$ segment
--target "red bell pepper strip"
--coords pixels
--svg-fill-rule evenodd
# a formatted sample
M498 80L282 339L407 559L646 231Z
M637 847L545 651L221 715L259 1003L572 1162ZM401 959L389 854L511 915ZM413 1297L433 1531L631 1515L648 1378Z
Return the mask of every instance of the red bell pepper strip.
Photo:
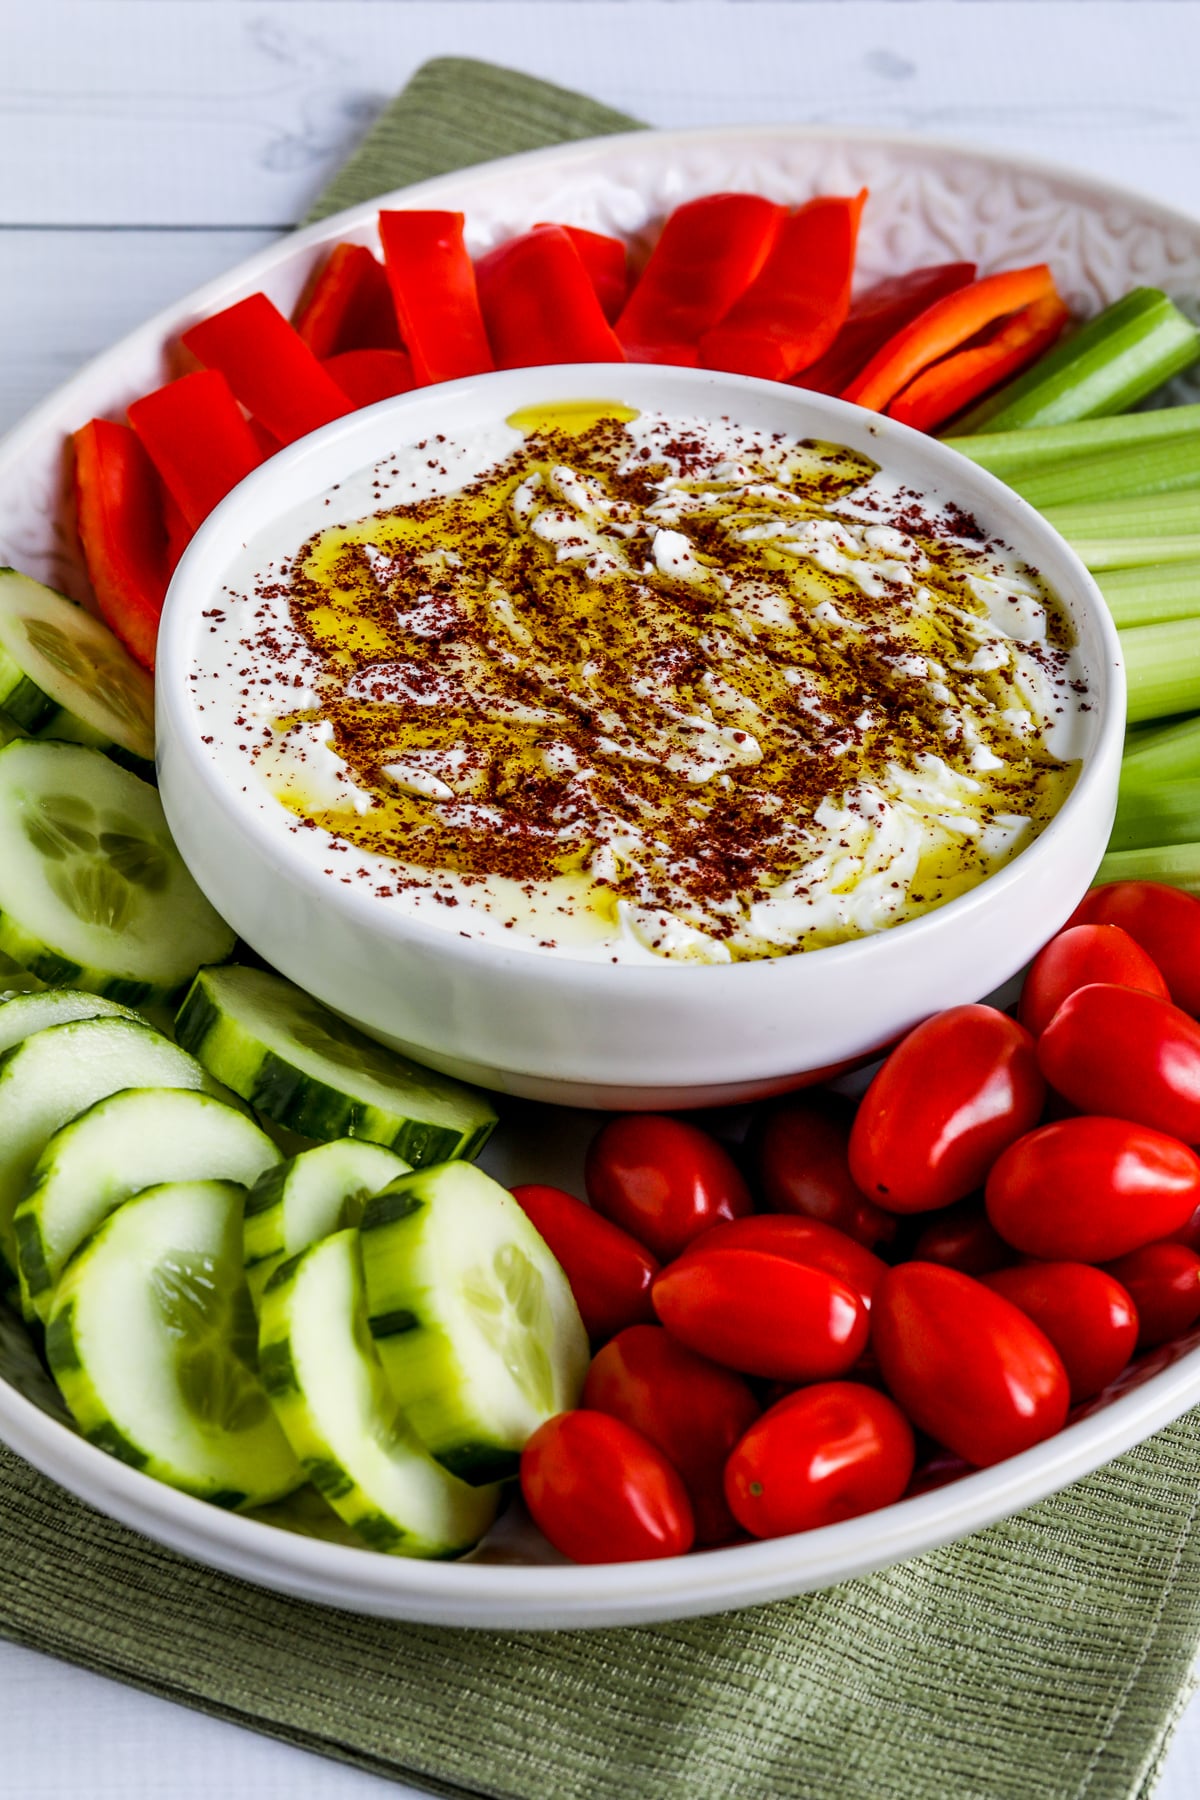
M787 215L787 209L752 194L717 194L684 204L669 215L657 243L615 326L629 360L640 362L694 362L700 337L717 324L759 275Z
M179 505L167 489L160 482L160 492L162 501L166 539L166 566L168 578L172 575L194 533Z
M477 261L475 272L481 310L497 369L574 362L624 362L624 350L604 315L594 286L578 250L564 228L547 224L502 243Z
M808 202L786 219L758 277L722 319L699 339L700 360L703 366L782 381L814 361L830 347L848 314L859 223L868 190L851 197L820 197Z
M183 376L129 406L127 417L191 529L195 530L225 495L263 460L255 438L224 377L216 371L204 370Z
M412 390L415 385L411 361L406 352L395 349L358 349L340 352L326 359L324 365L356 408L367 406L386 398Z
M852 303L845 322L827 352L792 378L792 384L810 391L840 395L882 345L941 297L973 282L977 270L973 263L963 262L924 267L876 283Z
M266 296L258 292L185 331L181 341L205 366L221 371L238 399L280 444L287 444L352 410L349 401L298 333Z
M628 292L628 254L626 245L621 239L575 226L563 225L563 229L575 246L588 272L605 316L611 324L617 319L625 303Z
M1055 293L1053 277L1047 265L1041 264L988 276L935 302L883 346L844 391L843 398L880 412L928 365L946 356L1004 316Z
M321 360L342 352L361 349L400 349L401 343L386 272L366 246L337 243L302 298L292 318L296 331Z
M74 488L77 528L99 612L136 659L147 669L153 669L159 618L168 583L166 538L160 487L151 462L132 429L122 424L96 419L74 433Z
M888 416L922 430L933 431L980 396L1037 358L1057 339L1069 319L1069 310L1056 293L1037 301L1009 316L994 335L930 366L889 405Z
M400 334L412 361L417 387L490 371L494 367L479 304L475 273L463 239L464 214L443 211L381 211L379 229Z

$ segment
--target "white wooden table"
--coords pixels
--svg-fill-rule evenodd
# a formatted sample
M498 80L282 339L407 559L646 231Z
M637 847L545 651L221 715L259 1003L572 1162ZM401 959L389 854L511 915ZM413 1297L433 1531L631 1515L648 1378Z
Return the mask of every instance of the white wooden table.
M244 257L296 221L386 100L428 56L468 52L558 80L659 125L801 121L907 129L1055 158L1195 209L1200 158L1200 7L1191 0L997 0L983 5L934 0L815 0L787 5L757 0L406 0L45 0L6 7L0 95L0 431L87 359L163 305ZM0 1795L28 1799L206 1800L215 1791L270 1800L341 1800L409 1791L169 1705L9 1645L0 1645ZM1179 1729L1158 1800L1191 1800L1200 1790L1200 1702Z

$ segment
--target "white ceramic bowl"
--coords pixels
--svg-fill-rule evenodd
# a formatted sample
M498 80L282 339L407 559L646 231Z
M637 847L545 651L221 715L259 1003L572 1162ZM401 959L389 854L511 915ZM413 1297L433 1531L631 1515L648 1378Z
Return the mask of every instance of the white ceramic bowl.
M1194 307L1200 292L1200 222L1136 194L1048 165L906 135L802 127L635 134L539 152L452 174L357 208L287 238L156 317L73 377L0 444L0 559L85 599L88 591L65 497L63 437L95 413L116 416L171 368L171 341L192 322L261 288L286 310L329 245L342 239L372 244L380 204L461 207L473 252L547 217L640 238L676 202L736 187L790 200L869 185L872 194L859 244L863 281L949 258L975 257L983 271L1046 258L1073 305L1088 313L1138 283L1154 283ZM20 1455L94 1507L197 1560L274 1589L358 1612L451 1625L522 1629L633 1624L718 1612L827 1586L921 1552L1024 1508L1101 1465L1200 1402L1200 1329L1138 1363L1061 1435L1012 1460L862 1518L802 1535L670 1561L597 1568L558 1567L546 1544L508 1524L464 1564L423 1564L314 1541L229 1514L157 1483L79 1439L30 1349L24 1329L0 1312L0 1436ZM512 1108L484 1158L498 1178L578 1184L590 1122L555 1108Z
M182 854L218 912L270 963L373 1035L445 1071L503 1092L599 1108L704 1106L758 1097L867 1058L934 1011L981 997L1015 974L1071 912L1096 872L1111 828L1123 736L1124 690L1117 636L1105 604L1083 565L1038 514L1008 488L932 438L837 400L774 383L687 369L599 365L510 371L405 395L334 423L273 458L241 483L199 531L180 563L166 601L156 675L159 782L167 817ZM604 398L679 416L727 417L749 429L834 440L872 457L910 489L959 504L1043 575L1071 615L1091 690L1082 774L1049 828L1007 866L966 894L918 919L837 947L731 965L594 963L481 940L404 913L362 886L346 886L315 864L285 808L263 804L239 767L213 760L191 678L211 607L250 538L314 501L293 549L320 520L321 495L378 460L439 432L466 442L520 408L579 398Z

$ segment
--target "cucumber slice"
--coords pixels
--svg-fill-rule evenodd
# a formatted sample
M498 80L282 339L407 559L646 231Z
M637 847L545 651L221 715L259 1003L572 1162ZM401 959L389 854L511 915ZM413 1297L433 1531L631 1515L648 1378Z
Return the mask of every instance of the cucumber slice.
M246 1511L246 1516L279 1529L364 1551L371 1547L340 1518L314 1486L306 1484L284 1499L267 1506Z
M293 1490L303 1479L257 1374L255 1319L241 1269L241 1188L231 1183L208 1181L159 1185L118 1208L73 1259L59 1285L45 1338L48 1361L70 1410L86 1438L133 1466L186 1491L229 1508L265 1504Z
M358 1139L341 1139L307 1150L264 1171L247 1195L244 1214L244 1257L250 1291L257 1304L267 1280L280 1263L335 1232L359 1222L365 1202L397 1177L411 1171L407 1162L382 1146Z
M313 1139L361 1138L390 1147L414 1166L478 1154L494 1127L497 1115L484 1094L417 1065L365 1036L282 977L256 968L234 965L200 970L175 1021L177 1039L219 1079L272 1120Z
M349 1227L323 1239L277 1269L262 1296L259 1359L262 1378L284 1430L307 1476L341 1517L374 1549L415 1557L448 1558L462 1554L482 1538L495 1516L499 1496L496 1487L471 1486L450 1474L426 1452L407 1424L386 1379L368 1331L358 1231Z
M234 937L196 887L170 837L156 790L94 749L66 743L30 740L11 743L0 751L0 948L51 984L72 983L133 1004L176 993L202 963L220 960L232 950Z
M52 1136L37 1160L13 1219L23 1295L43 1320L48 1316L57 1280L70 1255L113 1209L143 1189L165 1183L213 1178L248 1187L280 1161L279 1152L255 1123L209 1094L182 1088L128 1088L96 1103Z
M114 746L142 763L152 766L155 752L153 683L107 626L62 595L9 568L0 568L0 711L26 731L104 747Z
M400 1178L368 1203L360 1228L371 1332L390 1384L412 1427L435 1458L465 1481L484 1483L515 1475L521 1450L532 1432L550 1416L576 1406L589 1362L588 1339L562 1269L509 1192L471 1164L449 1163Z
M135 1011L107 997L76 989L41 989L37 991L15 994L0 1005L0 1054L34 1033L60 1024L100 1016L114 1016L141 1021Z
M34 1164L55 1132L97 1101L125 1088L153 1086L210 1090L213 1084L204 1069L191 1057L145 1023L127 1017L98 1017L57 1024L31 1034L0 1056L0 1251L12 1272L18 1267L13 1220L16 1205L28 1183Z

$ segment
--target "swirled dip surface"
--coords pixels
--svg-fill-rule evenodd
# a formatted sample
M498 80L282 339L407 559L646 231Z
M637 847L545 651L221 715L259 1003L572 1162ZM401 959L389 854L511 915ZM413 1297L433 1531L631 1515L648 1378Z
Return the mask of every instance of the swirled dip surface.
M978 883L1030 842L1060 805L1077 771L1073 753L1088 693L1063 613L1032 571L939 496L911 494L868 460L840 447L598 404L522 418L464 444L430 439L371 468L251 542L203 632L192 687L210 752L329 876L457 931L575 956L721 961L781 955L857 937L917 916Z

